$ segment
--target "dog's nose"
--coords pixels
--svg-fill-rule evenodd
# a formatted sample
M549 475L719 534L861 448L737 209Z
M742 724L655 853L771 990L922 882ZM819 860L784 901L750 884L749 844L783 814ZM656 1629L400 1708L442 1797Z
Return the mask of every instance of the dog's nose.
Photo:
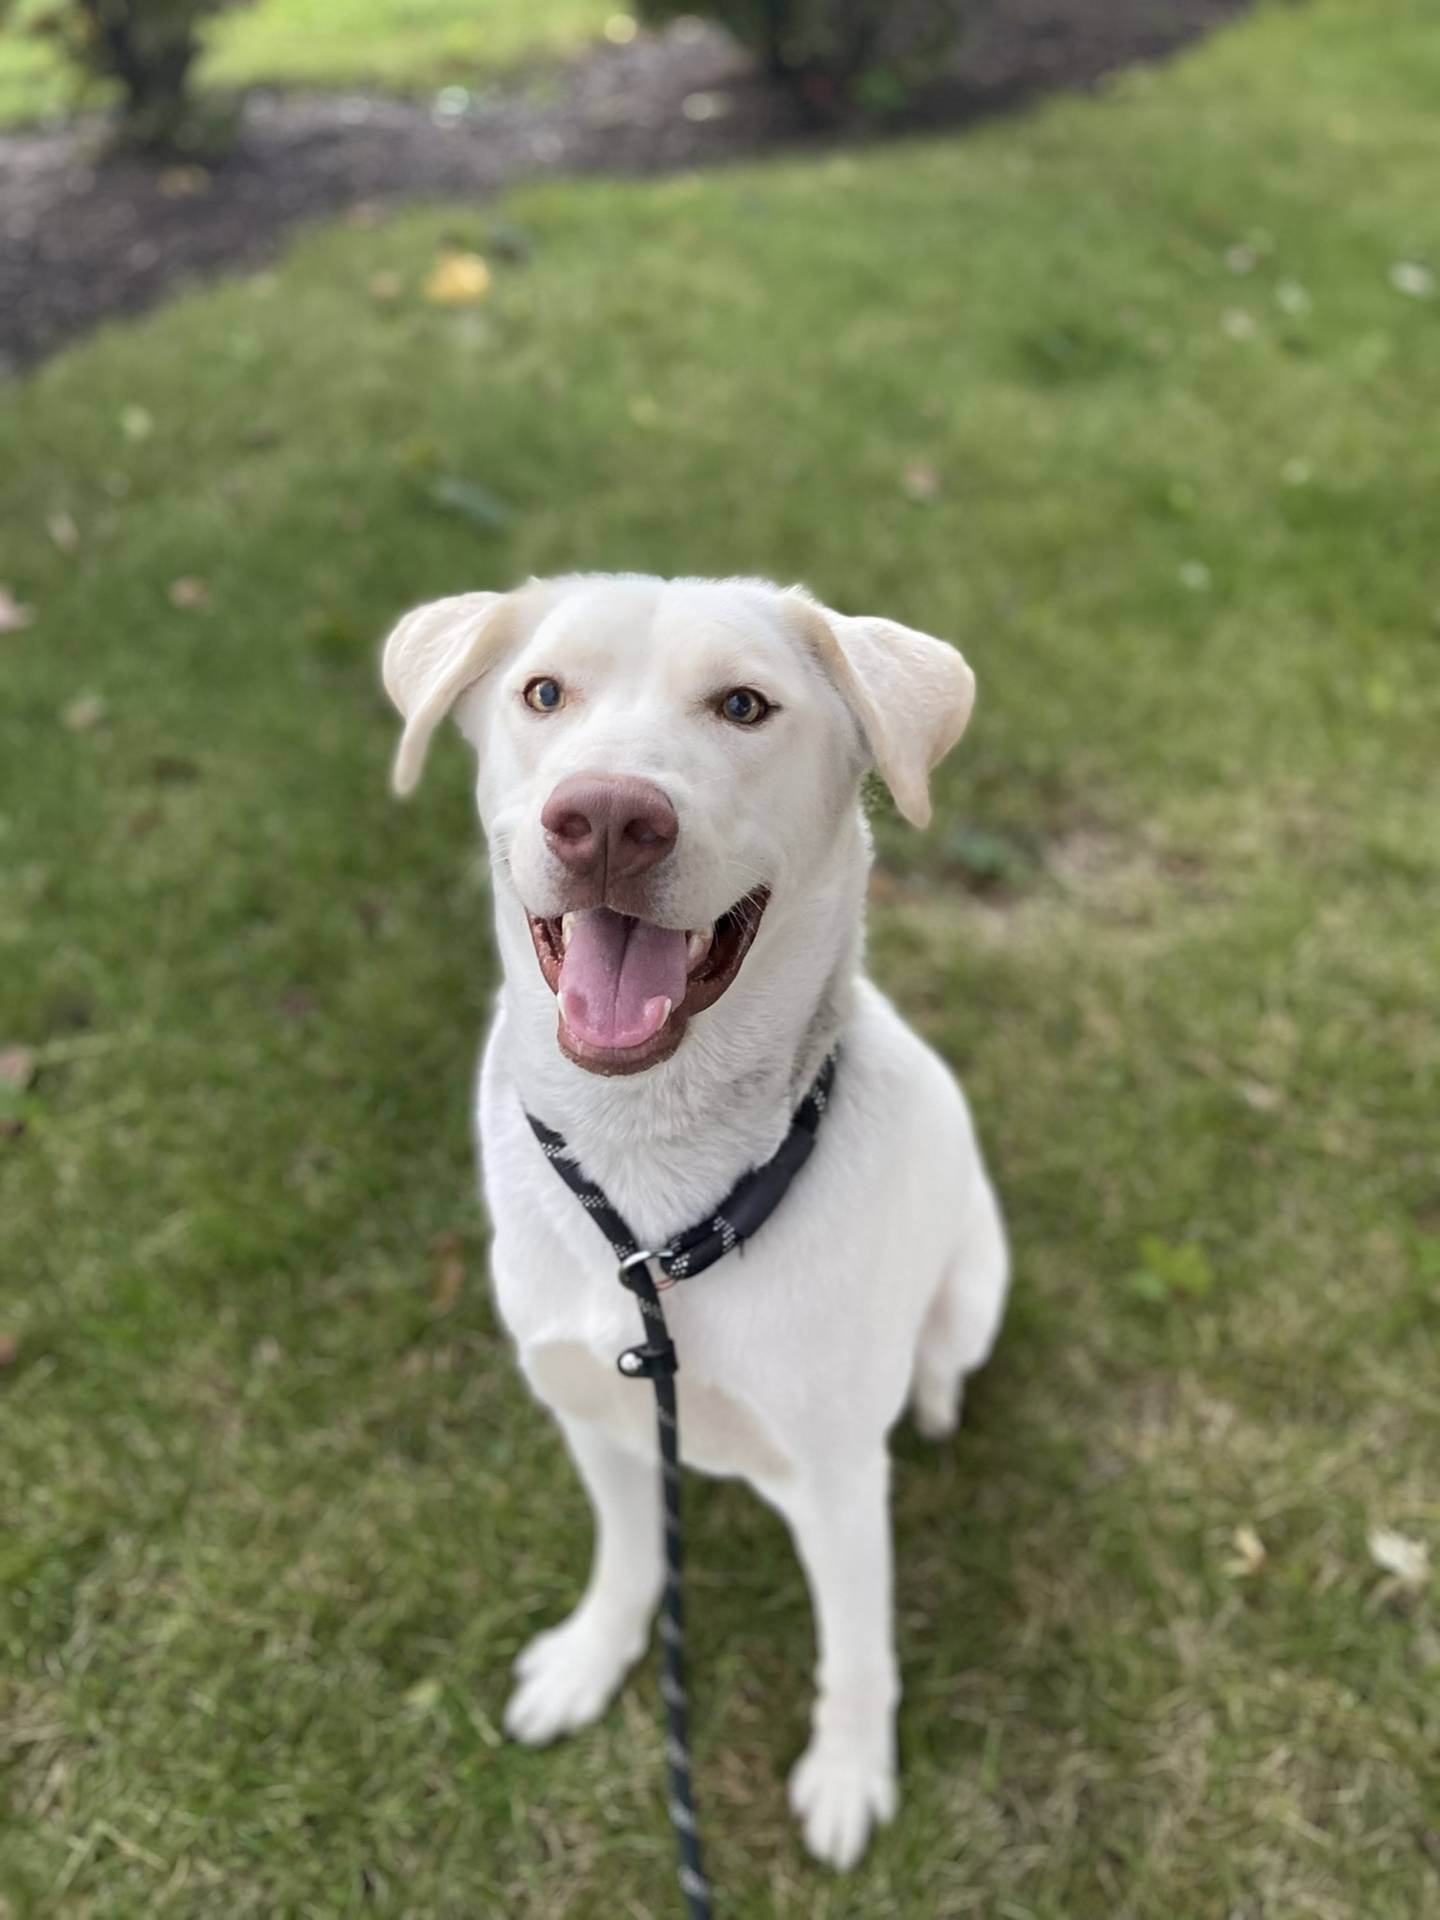
M555 788L542 810L541 821L551 850L574 876L586 878L600 872L607 882L632 878L662 862L674 848L679 830L675 810L662 790L651 781L631 776L581 774L565 779Z

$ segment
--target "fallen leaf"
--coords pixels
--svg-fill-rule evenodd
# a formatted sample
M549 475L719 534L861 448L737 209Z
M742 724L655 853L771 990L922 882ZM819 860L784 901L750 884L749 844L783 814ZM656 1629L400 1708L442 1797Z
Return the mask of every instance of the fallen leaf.
M195 761L184 756L169 754L158 754L152 757L149 770L152 779L163 784L187 784L200 779L200 768Z
M203 581L195 577L181 576L172 581L167 590L167 596L172 606L179 610L188 611L207 610L213 603L211 591Z
M1436 277L1433 271L1421 263L1410 261L1400 261L1393 264L1389 271L1389 281L1394 290L1408 297L1420 299L1429 299L1435 296L1436 288Z
M12 1336L0 1334L0 1369L8 1368L14 1364L18 1356L18 1344Z
M179 164L162 169L158 174L156 183L161 194L168 199L182 199L194 197L208 191L211 184L211 175L204 167L193 164Z
M448 1315L457 1304L463 1286L465 1270L462 1260L457 1256L451 1256L443 1259L437 1264L431 1289L431 1310L438 1316Z
M699 124L727 117L733 109L733 95L719 91L697 91L684 97L681 110L684 118L689 122Z
M956 868L974 893L987 893L1020 887L1033 876L1034 861L1024 846L1012 836L962 821L947 830L941 842L941 853L946 866Z
M0 633L18 632L31 625L35 617L33 608L17 601L7 587L0 586Z
M42 1020L48 1031L78 1033L88 1030L93 1025L94 1011L90 1003L74 991L62 989L49 997L42 1015Z
M1263 1113L1276 1112L1284 1103L1284 1095L1280 1090L1271 1085L1253 1078L1242 1078L1237 1084L1241 1097L1252 1110Z
M1175 1300L1200 1301L1214 1291L1216 1277L1208 1257L1200 1245L1193 1242L1169 1244L1157 1236L1148 1236L1141 1241L1141 1264L1129 1277L1129 1289L1138 1298L1152 1304L1163 1305Z
M47 531L52 542L59 551L68 554L75 552L80 545L80 535L76 522L69 512L63 509L56 509L47 515L46 522Z
M535 245L534 240L528 232L509 223L497 222L487 228L484 239L488 256L511 265L523 265L533 256Z
M426 490L428 498L436 505L458 514L477 526L489 531L496 531L508 525L512 517L510 509L494 495L462 476L442 475L431 482Z
M1372 1561L1384 1572L1391 1577L1396 1587L1408 1593L1421 1593L1429 1585L1431 1572L1428 1548L1424 1542L1410 1538L1392 1529L1377 1527L1369 1533L1367 1542Z
M420 435L409 438L402 442L396 450L396 463L404 472L416 476L426 476L436 474L443 465L444 451L438 442L427 436Z
M489 266L481 256L470 251L453 250L442 257L426 279L423 290L425 299L432 304L444 306L464 306L480 304L488 297L492 289L493 279Z
M942 478L934 466L924 462L914 462L905 469L902 485L906 497L914 503L924 505L932 503L939 498L943 490Z
M31 1049L21 1046L11 1046L0 1051L0 1086L15 1092L22 1092L34 1082L38 1064L36 1055Z
M1267 1560L1267 1549L1253 1526L1246 1524L1236 1528L1232 1535L1233 1556L1225 1562L1224 1570L1231 1578L1253 1578L1263 1570Z
M101 694L91 693L78 697L66 706L61 713L62 726L73 732L91 732L105 720L107 712L107 703Z
M417 1714L424 1714L434 1709L443 1699L443 1682L438 1678L432 1676L423 1678L412 1685L404 1695L405 1706Z
M381 270L372 274L368 283L370 296L376 301L382 303L390 303L400 298L404 290L404 282L399 274L390 270Z
M305 616L301 629L303 644L318 656L329 661L351 661L368 644L370 637L367 629L350 614L337 609L315 609Z

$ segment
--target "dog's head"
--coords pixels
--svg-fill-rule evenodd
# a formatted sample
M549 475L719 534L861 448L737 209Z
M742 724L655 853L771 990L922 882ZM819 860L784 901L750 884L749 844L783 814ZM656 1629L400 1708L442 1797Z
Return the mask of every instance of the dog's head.
M885 619L838 616L803 594L753 582L664 581L636 576L586 576L440 600L407 614L385 642L384 681L405 722L393 779L401 794L417 785L432 733L450 711L479 754L478 804L498 877L525 907L540 971L558 1001L558 1045L576 1064L604 1074L639 1072L672 1054L692 1018L714 1005L737 978L770 903L821 863L853 806L865 768L875 764L910 822L928 824L928 774L964 731L973 701L974 677L954 648Z

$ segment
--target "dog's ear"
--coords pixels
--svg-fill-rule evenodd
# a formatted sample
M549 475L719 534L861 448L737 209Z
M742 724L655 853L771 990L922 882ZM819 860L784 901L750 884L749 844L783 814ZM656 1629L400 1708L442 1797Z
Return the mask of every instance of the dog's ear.
M976 679L957 648L886 618L844 616L804 599L800 601L812 619L811 632L819 654L859 719L876 766L906 821L919 828L927 827L933 814L928 791L928 776L963 735L974 704Z
M431 737L462 693L493 667L504 645L508 624L503 614L510 596L495 592L470 592L427 603L402 617L384 643L382 671L386 690L405 721L392 775L394 790L403 796L413 791L420 779Z

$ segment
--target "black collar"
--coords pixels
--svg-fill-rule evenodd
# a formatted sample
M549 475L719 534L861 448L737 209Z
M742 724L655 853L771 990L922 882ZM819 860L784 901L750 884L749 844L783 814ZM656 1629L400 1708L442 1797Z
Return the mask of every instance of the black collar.
M662 1249L652 1251L655 1262L669 1282L697 1276L756 1233L778 1207L812 1151L834 1081L837 1055L832 1051L794 1115L790 1128L776 1153L761 1166L745 1173L708 1218L672 1238ZM600 1186L588 1179L570 1153L565 1139L526 1111L526 1117L547 1158L609 1241L617 1260L623 1263L645 1250Z

